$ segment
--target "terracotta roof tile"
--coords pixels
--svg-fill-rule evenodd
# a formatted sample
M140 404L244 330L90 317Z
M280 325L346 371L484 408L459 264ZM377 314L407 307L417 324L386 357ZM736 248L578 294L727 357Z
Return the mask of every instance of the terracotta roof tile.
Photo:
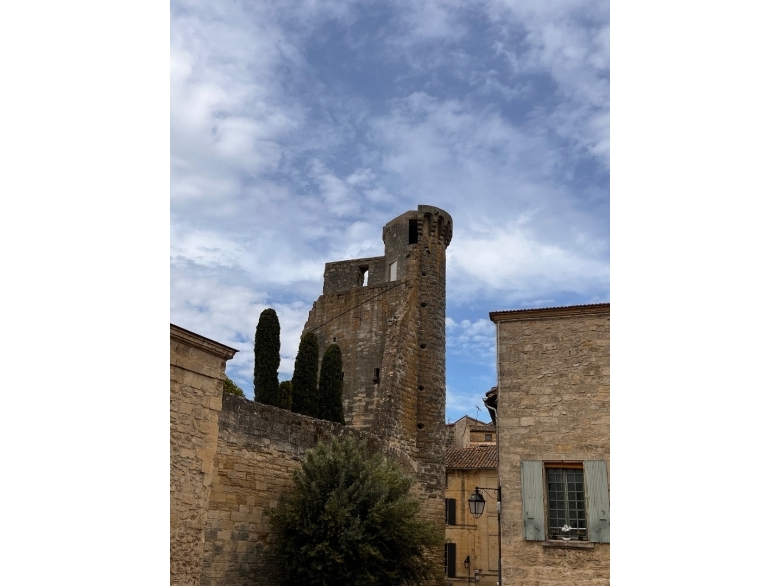
M446 468L462 469L467 468L496 468L498 461L497 446L493 445L487 446L477 446L465 448L453 448L446 451L445 456Z
M545 310L565 309L584 308L606 307L610 305L610 303L581 304L575 305L557 306L534 308L528 308L509 310L498 310L488 313L518 313Z

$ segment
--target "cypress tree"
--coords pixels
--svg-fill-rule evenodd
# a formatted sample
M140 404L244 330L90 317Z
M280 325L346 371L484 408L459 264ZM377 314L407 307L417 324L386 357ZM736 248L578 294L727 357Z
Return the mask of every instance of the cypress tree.
M280 383L280 387L281 407L287 410L291 410L292 404L292 382L288 380Z
M342 390L343 386L342 373L342 356L340 348L337 344L330 344L326 350L322 362L319 379L320 418L345 424L342 401Z
M314 417L319 417L319 401L317 385L317 376L319 347L316 335L312 332L308 332L302 337L296 358L292 380L292 411Z
M278 370L280 363L280 327L278 318L274 309L268 308L263 311L259 318L255 336L254 393L254 401L276 406L280 406Z

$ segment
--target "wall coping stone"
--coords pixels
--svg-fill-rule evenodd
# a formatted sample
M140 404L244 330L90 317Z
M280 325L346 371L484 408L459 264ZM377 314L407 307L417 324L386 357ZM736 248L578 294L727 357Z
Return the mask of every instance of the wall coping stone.
M489 317L494 323L510 321L520 321L547 318L570 317L605 314L609 315L610 311L610 303L603 303L601 304L579 305L572 306L545 308L538 308L514 310L497 311L489 313Z
M229 360L239 351L237 350L171 323L170 326L170 335L172 339L185 343L193 347L223 359Z

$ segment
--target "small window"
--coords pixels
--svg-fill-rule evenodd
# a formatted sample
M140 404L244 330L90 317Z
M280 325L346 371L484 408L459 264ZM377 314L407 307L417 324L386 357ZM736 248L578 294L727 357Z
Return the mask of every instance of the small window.
M492 440L492 434L485 434L485 441L487 442L491 442Z
M368 267L360 267L361 275L361 280L362 286L366 286L368 285L369 273Z
M380 381L380 370L379 368L375 368L374 371L373 382L375 383L379 383Z
M409 221L409 244L418 244L418 221L415 219Z
M390 264L390 281L393 281L397 280L397 261L395 261Z
M569 538L573 541L588 541L585 502L583 468L553 468L549 467L545 469L546 475L548 515L548 538L557 540Z
M446 511L445 522L446 525L456 525L456 499L446 498L445 501L445 507Z
M456 543L445 543L445 561L446 577L456 577Z

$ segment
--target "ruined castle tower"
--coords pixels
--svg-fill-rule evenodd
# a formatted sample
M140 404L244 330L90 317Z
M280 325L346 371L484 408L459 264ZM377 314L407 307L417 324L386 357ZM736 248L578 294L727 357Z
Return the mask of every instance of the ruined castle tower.
M320 360L328 344L338 343L343 354L344 376L344 412L347 425L367 431L384 440L388 445L409 455L415 463L416 487L424 501L422 514L443 526L444 447L445 441L445 289L446 249L452 237L452 220L447 211L421 204L416 211L409 211L390 221L383 229L384 256L327 263L325 267L323 295L314 303L303 332L314 331L320 342Z

